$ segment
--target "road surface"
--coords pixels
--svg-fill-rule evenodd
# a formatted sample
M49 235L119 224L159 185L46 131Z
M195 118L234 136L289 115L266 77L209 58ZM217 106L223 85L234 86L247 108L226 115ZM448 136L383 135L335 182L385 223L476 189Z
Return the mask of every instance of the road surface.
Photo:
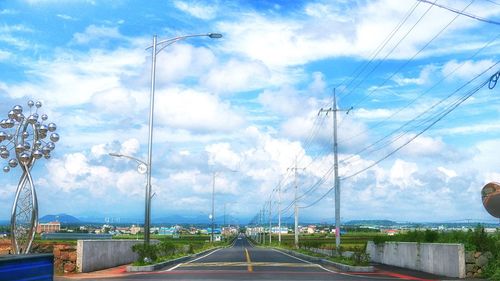
M242 234L235 241L233 247L220 249L190 261L166 268L156 272L145 273L121 274L107 277L103 275L76 275L70 278L66 277L58 277L56 280L147 280L274 280L371 280L394 280L406 276L386 274L348 274L339 272L333 268L329 268L300 259L279 251L271 249L253 247ZM413 280L427 280L412 277Z

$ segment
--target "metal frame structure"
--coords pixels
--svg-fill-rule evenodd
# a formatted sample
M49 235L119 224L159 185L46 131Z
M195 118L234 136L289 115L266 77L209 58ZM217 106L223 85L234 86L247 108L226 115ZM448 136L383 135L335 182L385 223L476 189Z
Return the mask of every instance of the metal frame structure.
M18 105L14 106L7 114L7 118L0 121L0 143L4 142L6 143L0 146L0 157L4 159L10 158L13 151L13 157L7 161L7 165L3 167L3 171L7 173L14 167L21 166L22 174L19 180L11 213L11 235L12 249L15 254L26 254L30 251L34 238L38 221L38 203L33 179L30 172L37 160L43 158L48 159L52 156L50 154L55 148L55 142L59 141L59 134L55 132L57 128L56 124L52 123L45 124L48 118L46 114L39 115L37 111L41 108L42 103L38 101L36 103L30 100L27 104L29 108L29 116L24 116L22 106Z

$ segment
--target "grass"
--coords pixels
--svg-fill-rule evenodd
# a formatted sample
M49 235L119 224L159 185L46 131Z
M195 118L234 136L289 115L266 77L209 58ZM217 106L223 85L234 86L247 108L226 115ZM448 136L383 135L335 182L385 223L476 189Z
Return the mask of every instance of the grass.
M278 237L274 235L272 237L272 242L270 245L267 239L263 246L268 246L291 250L311 256L323 258L339 263L354 266L364 266L369 264L367 255L365 254L366 242L372 239L376 236L380 236L380 234L371 232L372 233L350 233L342 235L342 240L341 251L353 251L355 254L351 257L338 256L334 257L314 252L307 249L314 248L318 248L332 250L332 252L336 250L335 243L335 237L327 234L323 234L301 235L299 238L300 249L296 249L294 245L294 235L282 235L282 241L280 245L277 241ZM256 241L251 240L257 245Z
M200 239L193 239L193 237L187 237L186 239L178 238L174 239L170 237L162 237L159 244L154 245L154 244L149 245L139 244L133 246L132 250L138 253L139 257L137 261L132 264L136 266L141 266L159 263L197 253L214 248L231 244L235 237L231 237L225 241L211 243Z

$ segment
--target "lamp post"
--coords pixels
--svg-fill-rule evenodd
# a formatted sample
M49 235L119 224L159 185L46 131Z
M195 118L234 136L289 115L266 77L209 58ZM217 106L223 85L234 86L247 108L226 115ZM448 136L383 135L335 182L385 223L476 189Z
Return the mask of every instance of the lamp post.
M140 174L144 174L149 170L148 167L147 163L139 159L132 156L125 155L117 153L109 153L110 156L121 158L127 158L133 160L138 163L137 170ZM147 195L148 197L147 189L146 192L146 201L148 201ZM149 229L148 230L149 232Z
M148 147L148 152L147 165L149 169L147 171L146 199L145 206L145 244L149 244L150 240L150 235L149 231L150 227L151 203L151 186L152 164L152 148L153 130L154 108L155 79L156 65L156 55L168 46L182 40L193 37L208 37L214 39L222 38L222 35L218 33L209 33L205 34L198 34L181 36L157 42L157 36L153 35L153 44L145 50L152 49L151 83L150 94L149 128Z
M109 153L110 156L117 157L121 158L121 157L130 159L135 161L138 163L137 170L140 174L144 174L147 172L148 168L148 167L147 163L137 158L130 156L117 153Z
M210 217L211 219L211 241L213 244L214 240L214 236L215 218L215 213L214 215L215 210L214 205L215 205L214 201L215 203L215 179L217 175L218 172L213 172L212 177L212 209ZM229 170L229 171L234 173L238 171L235 170Z

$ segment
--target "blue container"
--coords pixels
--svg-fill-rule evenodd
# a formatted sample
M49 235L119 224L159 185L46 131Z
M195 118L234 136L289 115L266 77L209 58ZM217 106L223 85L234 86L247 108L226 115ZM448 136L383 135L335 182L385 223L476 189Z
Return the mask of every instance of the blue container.
M53 254L29 254L27 255L10 255L0 256L0 281L42 281L52 281L54 274L54 258Z

